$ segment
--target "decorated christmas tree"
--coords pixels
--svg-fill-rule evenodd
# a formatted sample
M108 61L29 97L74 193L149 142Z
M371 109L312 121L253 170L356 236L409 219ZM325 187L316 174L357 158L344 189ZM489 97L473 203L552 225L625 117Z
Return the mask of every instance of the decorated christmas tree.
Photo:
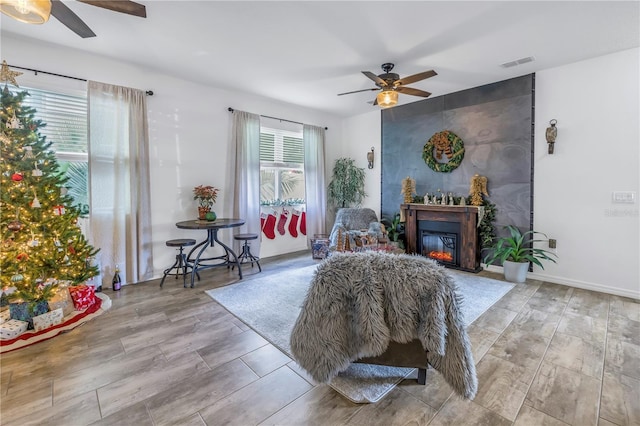
M48 300L54 295L59 281L69 281L73 284L79 284L98 274L98 268L90 263L97 250L88 243L77 223L81 213L71 196L67 195L65 185L67 179L60 174L58 162L49 142L38 132L45 124L36 118L36 110L23 104L28 92L19 90L14 76L21 74L11 71L3 61L0 82L5 84L1 94L0 127L0 217L1 237L0 278L3 292L15 286L11 297L29 303ZM15 86L14 94L9 88L7 82Z

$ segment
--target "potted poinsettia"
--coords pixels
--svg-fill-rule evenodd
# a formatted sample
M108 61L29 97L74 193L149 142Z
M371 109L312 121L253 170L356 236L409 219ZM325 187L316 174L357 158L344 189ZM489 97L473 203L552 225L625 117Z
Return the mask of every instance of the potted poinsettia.
M206 215L211 212L211 208L216 201L219 190L212 186L198 185L193 189L194 199L198 201L198 205L199 219L203 220L207 219ZM216 220L214 218L210 220Z
M552 256L557 257L555 253L539 248L534 247L534 243L548 241L544 240L534 239L534 235L538 234L548 238L545 234L535 231L528 231L523 234L520 229L512 225L504 227L510 232L508 236L498 238L493 246L488 248L493 250L485 257L484 262L489 265L499 260L503 263L505 280L513 282L524 282L526 278L527 273L530 263L533 263L544 269L542 262L546 260L556 263L556 260Z

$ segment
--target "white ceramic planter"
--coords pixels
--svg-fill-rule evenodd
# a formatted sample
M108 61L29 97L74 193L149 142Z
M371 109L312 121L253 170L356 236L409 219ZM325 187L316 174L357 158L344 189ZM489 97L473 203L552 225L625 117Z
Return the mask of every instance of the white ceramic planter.
M510 282L514 282L521 283L525 282L528 270L529 264L528 262L520 263L521 262L504 261L503 265L504 275L506 280Z

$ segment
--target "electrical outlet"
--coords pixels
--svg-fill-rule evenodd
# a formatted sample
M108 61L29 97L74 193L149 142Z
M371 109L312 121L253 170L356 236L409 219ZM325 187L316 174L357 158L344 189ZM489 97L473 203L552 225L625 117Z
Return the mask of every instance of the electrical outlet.
M548 242L549 248L555 249L557 247L557 243L556 239L549 239Z
M635 191L614 191L612 194L612 202L618 204L616 203L629 204L634 204L636 199L636 195Z

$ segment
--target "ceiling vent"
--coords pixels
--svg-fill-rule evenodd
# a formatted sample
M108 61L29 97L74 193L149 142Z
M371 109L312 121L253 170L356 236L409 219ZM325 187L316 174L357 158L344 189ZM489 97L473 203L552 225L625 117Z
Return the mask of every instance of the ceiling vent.
M532 56L528 57L521 58L513 61L506 62L500 65L501 67L506 68L515 67L513 66L521 65L527 63L532 62L536 59Z

